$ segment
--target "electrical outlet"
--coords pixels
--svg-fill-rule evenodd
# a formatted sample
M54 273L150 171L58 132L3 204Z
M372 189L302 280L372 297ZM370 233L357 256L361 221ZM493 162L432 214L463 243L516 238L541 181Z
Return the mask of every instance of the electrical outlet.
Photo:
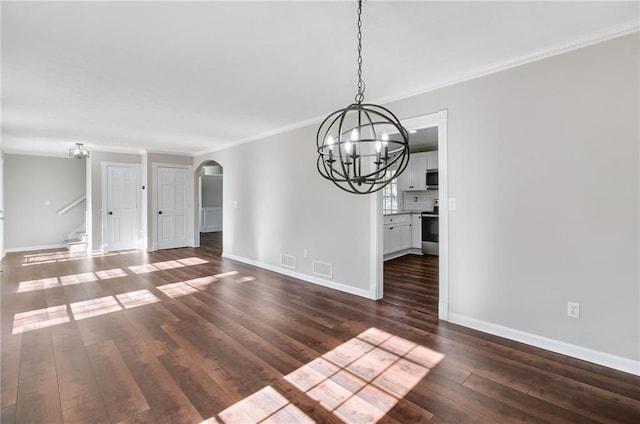
M580 316L580 304L576 302L568 302L567 307L567 316L570 317L575 318L579 318Z

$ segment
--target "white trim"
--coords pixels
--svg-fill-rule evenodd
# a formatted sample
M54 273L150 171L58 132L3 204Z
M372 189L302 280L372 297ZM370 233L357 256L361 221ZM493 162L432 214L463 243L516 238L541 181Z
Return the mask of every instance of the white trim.
M158 182L157 175L159 167L182 169L188 171L188 188L189 192L187 197L189 202L187 215L193 222L187 223L186 228L192 233L187 235L187 240L191 240L187 247L196 247L195 237L196 231L194 217L195 219L195 212L194 205L195 201L194 186L195 182L194 171L194 166L185 164L177 164L157 162L153 162L152 167L152 216L153 243L147 247L147 251L155 251L159 249L158 240L158 234L159 230L158 225Z
M6 248L4 253L24 252L28 251L47 250L53 249L66 248L68 244L52 244L50 245L29 246L25 247Z
M319 278L298 272L276 266L263 263L250 259L230 254L223 253L222 257L240 262L288 276L304 281L325 287L370 299L375 300L374 292L353 287L332 281Z
M382 299L384 292L384 272L383 263L384 259L383 250L383 232L382 230L384 222L383 215L383 202L382 189L374 195L370 196L370 272L370 291L374 296L374 300Z
M607 353L598 351L556 340L491 323L450 312L449 317L450 322L480 331L502 337L561 354L628 373L640 376L640 361L636 361Z

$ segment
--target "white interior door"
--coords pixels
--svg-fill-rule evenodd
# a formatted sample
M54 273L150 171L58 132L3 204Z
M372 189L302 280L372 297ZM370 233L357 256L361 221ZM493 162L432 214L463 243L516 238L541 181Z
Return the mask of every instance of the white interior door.
M191 246L192 221L192 172L190 167L157 166L157 217L158 239L158 248L162 249Z
M0 158L0 260L4 258L4 213L3 192L3 160L4 159Z
M104 250L111 251L130 249L139 248L140 221L139 204L139 168L137 164L106 164L106 199L104 237Z

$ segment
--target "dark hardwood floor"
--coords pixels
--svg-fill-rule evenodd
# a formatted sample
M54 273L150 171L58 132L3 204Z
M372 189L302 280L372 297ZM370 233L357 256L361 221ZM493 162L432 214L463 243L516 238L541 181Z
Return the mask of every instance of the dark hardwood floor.
M2 358L1 423L191 423L302 422L469 423L543 422L552 423L640 423L640 378L437 320L437 258L403 257L385 263L385 300L374 302L220 258L220 237L206 234L201 247L149 252L124 252L90 257L52 251L8 254L3 265L1 293Z

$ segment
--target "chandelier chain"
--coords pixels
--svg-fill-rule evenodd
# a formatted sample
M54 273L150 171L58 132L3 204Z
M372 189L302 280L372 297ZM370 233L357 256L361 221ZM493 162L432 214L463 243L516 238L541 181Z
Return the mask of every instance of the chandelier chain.
M360 104L361 104L364 99L365 84L362 78L362 21L361 17L362 11L362 0L358 0L358 32L357 36L358 42L358 57L357 61L358 65L358 92L355 97L355 101Z

